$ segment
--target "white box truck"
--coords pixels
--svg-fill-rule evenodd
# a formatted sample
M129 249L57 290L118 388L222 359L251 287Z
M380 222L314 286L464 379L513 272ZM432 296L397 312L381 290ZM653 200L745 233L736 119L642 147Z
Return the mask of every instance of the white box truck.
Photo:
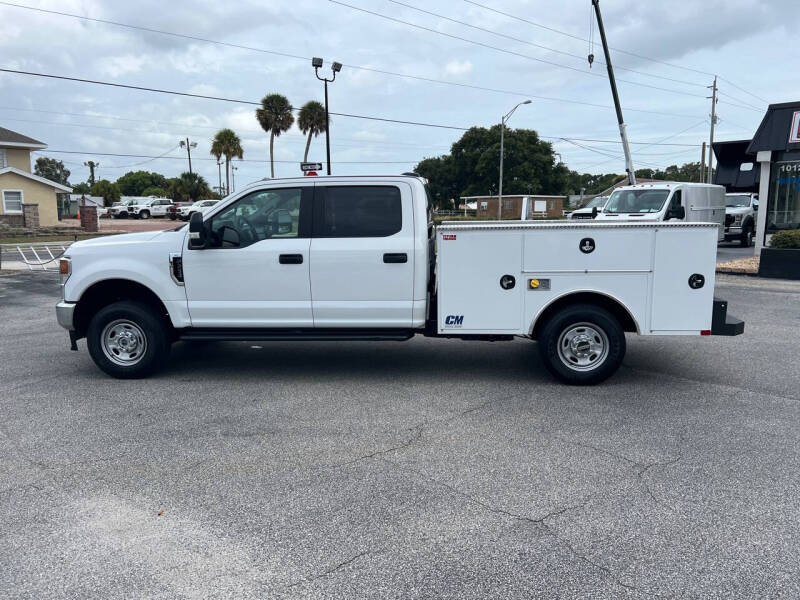
M611 195L602 212L597 215L597 221L608 221L617 222L625 220L634 221L683 221L691 223L716 223L718 227L718 241L724 241L725 234L724 229L726 203L724 186L700 183L668 182L652 182L617 188Z
M349 176L267 180L240 190L203 213L193 212L189 224L170 231L137 233L82 241L71 245L60 264L63 297L56 307L57 321L69 331L72 348L85 337L90 355L101 369L116 378L142 377L165 365L172 342L220 340L407 340L415 335L501 341L521 337L536 340L546 367L562 381L578 384L596 384L614 373L625 356L625 333L645 335L739 335L745 324L727 315L727 302L714 299L716 223L611 222L489 222L433 224L425 180L416 176Z

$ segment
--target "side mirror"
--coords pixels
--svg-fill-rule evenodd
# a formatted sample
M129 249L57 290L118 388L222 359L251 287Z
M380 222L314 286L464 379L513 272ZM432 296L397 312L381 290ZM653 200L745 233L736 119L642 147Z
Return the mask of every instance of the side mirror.
M598 214L598 210L596 206L595 205L592 209L592 219L594 219L596 218Z
M682 205L674 208L669 209L666 216L666 220L674 219L684 220L686 215L685 209Z
M203 249L206 245L206 232L204 223L202 213L198 212L192 212L189 223L189 249Z
M759 207L759 205L757 201L756 200L753 204L753 209L754 211L758 211Z

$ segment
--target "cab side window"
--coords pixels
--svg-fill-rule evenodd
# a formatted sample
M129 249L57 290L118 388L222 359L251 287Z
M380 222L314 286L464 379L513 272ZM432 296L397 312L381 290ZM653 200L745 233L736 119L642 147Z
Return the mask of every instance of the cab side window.
M393 186L331 186L324 188L322 195L322 214L317 219L316 235L320 237L338 238L351 237L386 237L398 233L402 228L402 207L400 190Z
M673 194L668 211L677 210L682 204L682 194L681 190L676 190Z
M302 188L277 189L259 190L245 196L213 217L209 225L209 248L243 248L264 240L278 238L299 238L299 231Z

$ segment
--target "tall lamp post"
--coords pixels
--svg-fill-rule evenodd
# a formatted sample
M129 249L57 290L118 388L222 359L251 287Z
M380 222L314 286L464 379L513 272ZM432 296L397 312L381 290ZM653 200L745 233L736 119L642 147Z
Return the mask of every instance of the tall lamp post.
M192 174L191 155L191 148L195 148L198 144L195 142L191 142L188 137L184 140L180 141L180 148L186 148L187 152L189 167L189 173Z
M502 208L503 172L504 156L504 136L505 124L518 107L524 104L530 104L531 100L529 99L519 103L515 106L506 114L501 119L501 135L500 156L499 179L498 202L498 211L497 216L498 220L502 220L501 212Z
M231 177L232 175L231 185L232 191L228 193L233 193L234 190L235 192L235 171L239 168L232 164L231 167Z
M331 66L333 74L332 78L328 79L324 77L320 77L318 70L323 66L323 59L315 56L312 60L312 65L315 69L315 74L318 79L324 82L325 110L325 123L326 145L326 157L327 175L331 175L330 143L329 136L328 92L328 83L335 81L336 73L341 72L342 64L334 61Z

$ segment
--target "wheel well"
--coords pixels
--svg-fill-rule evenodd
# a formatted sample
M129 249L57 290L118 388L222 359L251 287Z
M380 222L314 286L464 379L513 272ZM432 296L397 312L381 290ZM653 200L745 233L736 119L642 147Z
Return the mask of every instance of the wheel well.
M540 332L551 316L565 307L576 304L589 304L603 308L613 315L619 322L625 332L638 332L636 323L629 311L618 301L606 295L594 292L577 292L557 299L545 308L538 316L532 330L532 338L537 339Z
M159 316L161 316L170 331L172 327L167 309L158 296L146 286L131 280L121 279L110 279L97 282L85 290L77 304L73 318L76 332L80 338L85 336L92 317L102 308L115 302L126 300L139 302L153 308Z

